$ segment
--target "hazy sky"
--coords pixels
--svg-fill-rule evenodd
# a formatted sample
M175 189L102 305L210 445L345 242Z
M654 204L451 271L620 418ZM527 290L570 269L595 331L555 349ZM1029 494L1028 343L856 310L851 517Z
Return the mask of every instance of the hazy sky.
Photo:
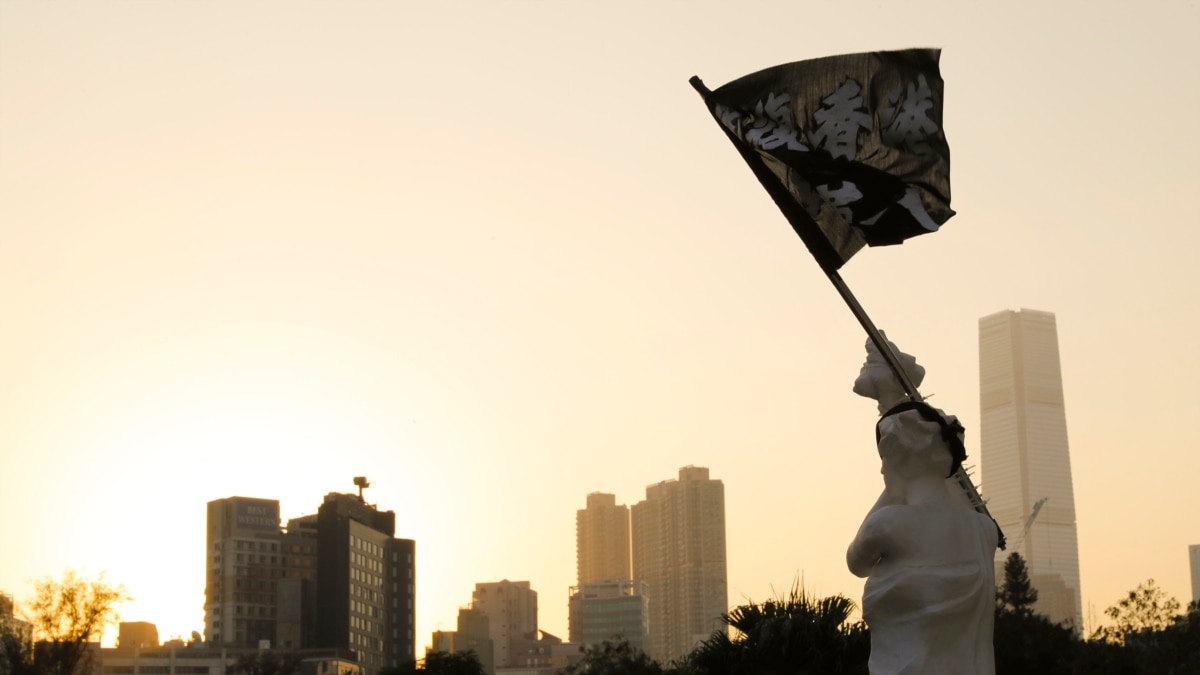
M369 500L397 513L397 535L418 541L418 648L435 628L451 630L476 581L529 580L539 595L540 627L565 638L567 590L575 581L574 516L590 491L612 492L627 505L686 464L707 466L726 486L730 604L763 600L800 577L816 592L860 598L863 582L845 571L844 549L882 485L873 441L874 405L849 391L862 360L864 334L687 83L696 74L712 88L766 66L844 52L941 46L955 217L937 234L858 254L842 272L876 322L929 370L922 391L966 424L971 465L978 461L977 319L1024 306L1058 315L1087 622L1148 577L1182 601L1190 597L1186 545L1200 542L1197 322L1200 168L1200 4L1189 2L307 2L0 2L0 590L27 598L31 580L72 567L126 584L134 598L122 618L155 622L164 637L203 629L205 502L234 495L280 499L284 518L313 512L328 491L354 492L353 475L370 477Z

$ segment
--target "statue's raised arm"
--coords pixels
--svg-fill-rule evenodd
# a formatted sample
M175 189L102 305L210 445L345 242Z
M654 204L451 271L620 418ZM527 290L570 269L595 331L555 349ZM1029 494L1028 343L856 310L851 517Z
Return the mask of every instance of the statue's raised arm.
M854 385L854 392L877 401L881 417L875 430L885 489L867 514L846 554L850 572L867 579L863 599L863 616L871 631L870 674L968 673L986 675L994 673L992 634L995 598L993 559L999 534L992 519L976 511L950 477L963 462L962 428L955 418L916 400L912 402L871 340L867 341L867 359ZM919 385L925 372L912 356L898 352L890 343L913 385Z

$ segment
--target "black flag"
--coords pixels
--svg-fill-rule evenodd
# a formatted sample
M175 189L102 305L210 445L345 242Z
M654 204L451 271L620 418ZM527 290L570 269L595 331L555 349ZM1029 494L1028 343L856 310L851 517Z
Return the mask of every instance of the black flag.
M916 49L901 51L861 53L796 62L753 73L709 92L696 76L691 79L716 119L824 270L837 270L863 246L897 244L910 237L936 230L955 213L950 209L949 151L942 126L943 83L938 70L939 49Z

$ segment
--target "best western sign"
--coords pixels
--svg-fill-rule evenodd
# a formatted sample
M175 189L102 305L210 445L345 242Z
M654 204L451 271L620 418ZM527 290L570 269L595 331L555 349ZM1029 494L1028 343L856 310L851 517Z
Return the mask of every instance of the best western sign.
M278 503L265 501L239 501L236 506L235 519L235 527L242 529L269 531L276 531L279 526L279 508Z

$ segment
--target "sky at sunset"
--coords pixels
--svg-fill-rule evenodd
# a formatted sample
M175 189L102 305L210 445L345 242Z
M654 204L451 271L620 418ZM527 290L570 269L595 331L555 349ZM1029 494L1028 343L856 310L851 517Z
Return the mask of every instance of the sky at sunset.
M284 519L314 512L327 491L354 492L353 476L369 477L368 501L396 512L397 536L417 540L417 649L435 629L452 629L476 582L528 579L539 595L540 628L566 638L568 587L575 583L575 513L596 490L631 505L684 465L706 466L725 486L730 605L764 600L799 578L814 592L861 598L862 582L845 570L845 548L882 486L873 438L875 404L850 392L863 357L863 332L687 82L695 74L711 87L775 64L846 52L940 46L955 215L937 234L859 253L841 272L877 324L928 369L921 391L967 426L968 466L978 463L977 319L1003 309L1033 308L1057 314L1077 513L1085 625L1148 577L1178 599L1190 600L1187 545L1200 543L1199 267L1200 126L1200 2L695 2L671 1L43 2L0 0L0 591L28 599L32 580L73 568L125 584L133 598L121 618L156 623L163 638L203 630L205 502L234 495L279 499Z

